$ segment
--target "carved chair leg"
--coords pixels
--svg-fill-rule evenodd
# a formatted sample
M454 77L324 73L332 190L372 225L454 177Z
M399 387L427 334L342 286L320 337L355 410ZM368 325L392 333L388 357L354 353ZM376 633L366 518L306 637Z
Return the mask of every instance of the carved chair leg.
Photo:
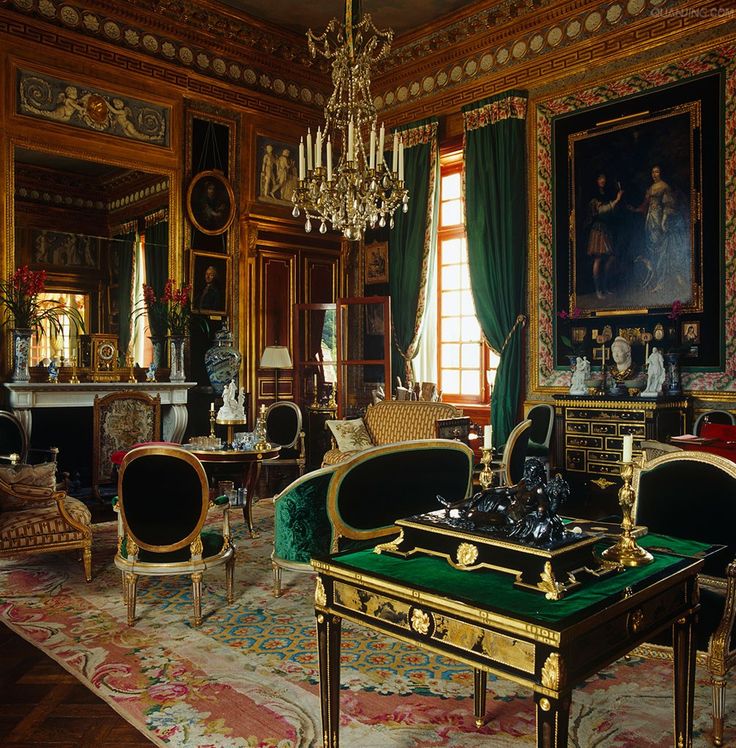
M273 593L274 597L281 597L281 569L276 563L272 561L273 575Z
M194 626L200 626L202 622L202 610L201 606L202 586L203 573L199 572L191 574L193 589L194 619Z
M715 746L723 746L723 741L725 704L725 695L726 679L722 676L712 676L713 719L713 732L712 741Z
M122 571L121 574L122 591L123 597L123 602L127 605L128 596L127 592L128 592L126 576L126 572Z
M83 547L83 564L86 582L90 582L92 578L92 561L91 542Z
M126 588L127 620L128 626L133 626L134 624L136 612L136 604L137 584L138 576L131 572L125 572Z
M226 575L227 597L228 604L232 604L234 601L234 578L235 556L235 552L226 563Z

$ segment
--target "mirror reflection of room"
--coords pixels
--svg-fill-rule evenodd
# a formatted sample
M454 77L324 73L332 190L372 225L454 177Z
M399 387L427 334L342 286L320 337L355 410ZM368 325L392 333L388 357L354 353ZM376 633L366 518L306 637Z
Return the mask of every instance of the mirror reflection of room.
M15 179L15 266L45 271L45 290L41 298L76 309L84 325L83 331L68 317L62 317L60 331L45 323L42 335L32 336L31 367L48 366L52 361L58 366L90 366L84 359L82 335L108 333L118 337L119 365L124 365L128 353L138 365L147 366L152 357L151 330L146 315L133 313L142 303L143 283L162 290L168 275L168 218L169 188L168 177L164 175L24 148L15 147Z

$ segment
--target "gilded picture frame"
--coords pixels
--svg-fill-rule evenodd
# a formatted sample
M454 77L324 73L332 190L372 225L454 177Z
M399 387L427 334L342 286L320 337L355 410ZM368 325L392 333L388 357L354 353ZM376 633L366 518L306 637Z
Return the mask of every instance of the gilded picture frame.
M189 185L186 196L186 205L188 218L195 228L202 233L208 235L219 235L227 231L234 219L236 206L234 191L228 180L223 173L217 170L206 170L195 175Z
M389 279L389 257L388 242L375 242L364 246L364 282L366 285L382 283L388 283Z
M191 308L193 313L211 316L223 316L227 314L228 302L228 293L230 278L230 257L219 253L190 250L189 281L192 288Z

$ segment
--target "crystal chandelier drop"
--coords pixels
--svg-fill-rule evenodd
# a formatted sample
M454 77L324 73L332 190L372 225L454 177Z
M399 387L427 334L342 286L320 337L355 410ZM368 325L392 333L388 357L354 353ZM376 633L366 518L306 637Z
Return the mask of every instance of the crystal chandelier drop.
M366 227L394 225L393 215L400 204L407 213L409 196L404 184L403 140L394 133L391 167L384 157L385 130L383 124L378 129L376 111L371 95L371 66L388 56L394 31L376 29L369 14L365 14L358 24L353 21L353 9L360 5L354 0L345 0L345 23L333 18L321 36L307 31L308 47L313 58L318 54L331 62L334 91L326 104L324 130L320 127L313 142L310 129L299 145L299 182L293 196L293 216L305 215L305 230L310 233L313 220L318 221L320 234L327 232L327 222L349 240L360 240ZM337 164L333 166L333 146L337 156Z

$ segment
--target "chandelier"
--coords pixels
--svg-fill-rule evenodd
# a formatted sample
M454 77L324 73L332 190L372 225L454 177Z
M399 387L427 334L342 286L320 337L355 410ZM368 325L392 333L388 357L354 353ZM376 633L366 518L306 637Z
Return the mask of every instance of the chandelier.
M307 33L309 51L314 59L318 54L331 62L334 91L326 104L324 129L319 127L313 143L311 130L300 140L298 161L299 181L292 198L294 218L304 212L306 233L311 231L313 220L318 221L320 234L327 232L327 222L349 240L360 240L366 227L385 227L388 218L390 226L394 225L393 214L399 206L407 213L409 196L404 184L403 140L394 132L391 166L384 157L385 131L383 124L378 129L376 111L371 95L371 66L388 56L393 35L393 30L378 31L367 13L355 24L352 14L354 0L346 0L344 24L333 18L322 35L315 35L310 29ZM333 164L333 147L338 162Z

